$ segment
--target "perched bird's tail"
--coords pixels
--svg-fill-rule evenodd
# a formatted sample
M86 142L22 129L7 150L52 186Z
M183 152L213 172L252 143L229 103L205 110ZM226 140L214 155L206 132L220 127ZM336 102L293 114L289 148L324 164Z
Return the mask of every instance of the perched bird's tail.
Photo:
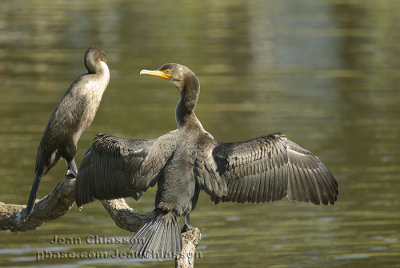
M28 218L32 210L34 203L35 203L36 195L40 183L41 177L43 175L36 175L35 179L33 183L29 198L26 212L26 216L25 219L29 219Z
M137 258L166 259L175 258L180 253L182 246L181 235L181 231L179 223L179 216L172 212L166 212L156 209L153 213L154 217L142 226L131 239L132 244L130 249L135 252Z

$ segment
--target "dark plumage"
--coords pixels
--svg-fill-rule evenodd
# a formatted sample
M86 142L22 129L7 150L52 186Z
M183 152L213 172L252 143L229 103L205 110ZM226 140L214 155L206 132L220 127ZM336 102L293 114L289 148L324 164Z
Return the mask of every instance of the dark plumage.
M190 69L178 64L166 64L156 71L142 70L141 74L154 75L167 79L177 88L180 96L176 109L176 119L178 128L154 140L141 140L127 139L99 134L85 156L78 173L76 188L76 201L79 206L97 199L109 199L132 196L136 199L151 186L158 185L153 216L134 236L132 247L139 257L152 258L166 258L175 256L181 249L181 239L178 218L185 215L185 223L190 227L189 214L196 206L200 190L204 190L215 203L228 201L256 203L277 201L286 196L291 200L310 202L317 204L332 204L337 200L338 188L336 180L323 163L308 151L287 139L284 135L277 133L238 143L222 143L215 140L212 135L205 131L194 113L200 90L198 79Z
M110 75L108 67L106 63L106 56L103 50L99 48L91 47L87 49L84 58L84 62L88 73L80 76L68 89L51 115L43 134L38 150L36 158L36 176L33 184L28 203L26 218L28 218L32 210L41 177L44 175L56 164L60 157L64 158L68 166L67 176L76 177L78 171L76 165L74 158L76 154L78 141L83 132L89 127L94 118L100 103L103 94L109 83Z

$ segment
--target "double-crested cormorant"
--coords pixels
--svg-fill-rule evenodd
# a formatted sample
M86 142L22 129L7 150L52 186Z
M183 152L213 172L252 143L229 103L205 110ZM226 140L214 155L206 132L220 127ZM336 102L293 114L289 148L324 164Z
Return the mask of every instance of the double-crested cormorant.
M45 129L37 152L36 161L36 175L28 201L26 218L28 218L32 210L41 177L47 173L58 161L60 157L64 158L68 166L67 176L76 177L78 171L76 165L74 158L77 151L77 144L82 134L91 124L95 116L104 92L108 85L110 78L110 73L106 61L106 55L102 49L94 47L87 48L84 58L84 62L88 73L82 75L75 81L70 86L52 114Z
M309 202L316 204L332 204L337 200L338 186L334 177L323 163L315 156L279 133L271 134L247 141L235 143L222 143L215 140L212 135L205 131L194 113L200 91L199 81L193 72L187 67L177 64L166 64L154 71L142 70L140 74L159 76L170 81L177 89L180 95L175 114L178 128L156 139L148 140L125 139L101 134L96 137L80 166L76 187L76 201L78 206L99 199L111 199L131 196L138 199L143 191L158 183L155 206L151 219L140 228L133 237L132 249L138 257L151 258L170 258L181 252L181 231L178 221L181 216L185 216L185 223L190 228L189 213L195 208L200 190L204 190L215 203L228 201L256 203L277 201L286 196L291 200Z

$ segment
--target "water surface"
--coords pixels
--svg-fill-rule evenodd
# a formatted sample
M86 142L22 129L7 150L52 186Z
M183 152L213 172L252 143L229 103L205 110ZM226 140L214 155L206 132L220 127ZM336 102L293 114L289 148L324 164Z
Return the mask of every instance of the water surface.
M83 54L91 44L106 50L111 71L111 81L93 124L80 140L76 162L80 162L94 135L100 132L126 137L153 138L175 128L174 110L178 97L176 90L162 79L139 77L139 71L144 68L157 68L167 62L178 62L188 66L198 75L201 83L201 93L197 113L205 128L219 141L239 141L278 131L284 132L288 137L316 154L336 176L340 189L339 201L333 206L317 206L284 200L270 204L212 204L206 194L201 195L198 206L191 216L192 224L202 230L203 238L197 250L196 267L400 267L400 197L399 86L400 82L400 36L398 32L400 3L396 1L199 1L46 1L7 0L0 2L0 200L7 203L26 203L31 187L37 147L49 116L71 82L84 71ZM129 258L70 257L41 258L47 251L63 254L93 254L97 252L129 252L129 243L93 243L93 237L114 238L129 238L131 233L117 228L98 201L85 206L81 213L75 206L66 216L45 224L35 231L15 233L0 232L0 266L88 267L107 266L172 267L172 262L138 262ZM61 161L42 181L38 195L42 197L52 191L67 169ZM150 211L154 205L154 188L138 202L129 201L138 211ZM50 243L55 235L65 240L55 244Z

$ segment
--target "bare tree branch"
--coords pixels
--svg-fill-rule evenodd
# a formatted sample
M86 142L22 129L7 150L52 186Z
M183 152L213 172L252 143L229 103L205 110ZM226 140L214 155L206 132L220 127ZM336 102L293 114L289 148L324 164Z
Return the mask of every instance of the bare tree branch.
M194 267L195 252L196 248L199 243L201 239L201 233L199 229L197 228L192 228L182 234L182 250L179 256L176 258L175 265L176 268L189 268Z
M122 199L104 200L100 201L104 207L110 215L113 220L117 226L121 228L132 232L136 232L147 220L151 218L149 214L143 215L136 212L127 203L125 199L121 198Z
M0 202L0 230L23 231L34 230L45 222L53 220L66 214L73 206L75 202L75 182L77 181L66 176L55 188L52 193L39 200L36 200L35 205L28 220L24 221L26 213L26 205L8 204ZM137 212L126 203L125 199L106 200L100 201L118 227L133 232L137 231L150 217L150 214L143 215ZM194 266L195 250L201 238L201 233L198 228L194 228L182 233L182 251L175 261L175 267L185 268Z
M75 187L75 179L71 179L66 176L55 188L52 193L37 201L29 218L25 222L24 220L26 212L26 205L21 205L7 204L0 202L0 230L23 231L34 230L47 221L53 220L62 216L68 212L72 207L75 201L74 195Z

